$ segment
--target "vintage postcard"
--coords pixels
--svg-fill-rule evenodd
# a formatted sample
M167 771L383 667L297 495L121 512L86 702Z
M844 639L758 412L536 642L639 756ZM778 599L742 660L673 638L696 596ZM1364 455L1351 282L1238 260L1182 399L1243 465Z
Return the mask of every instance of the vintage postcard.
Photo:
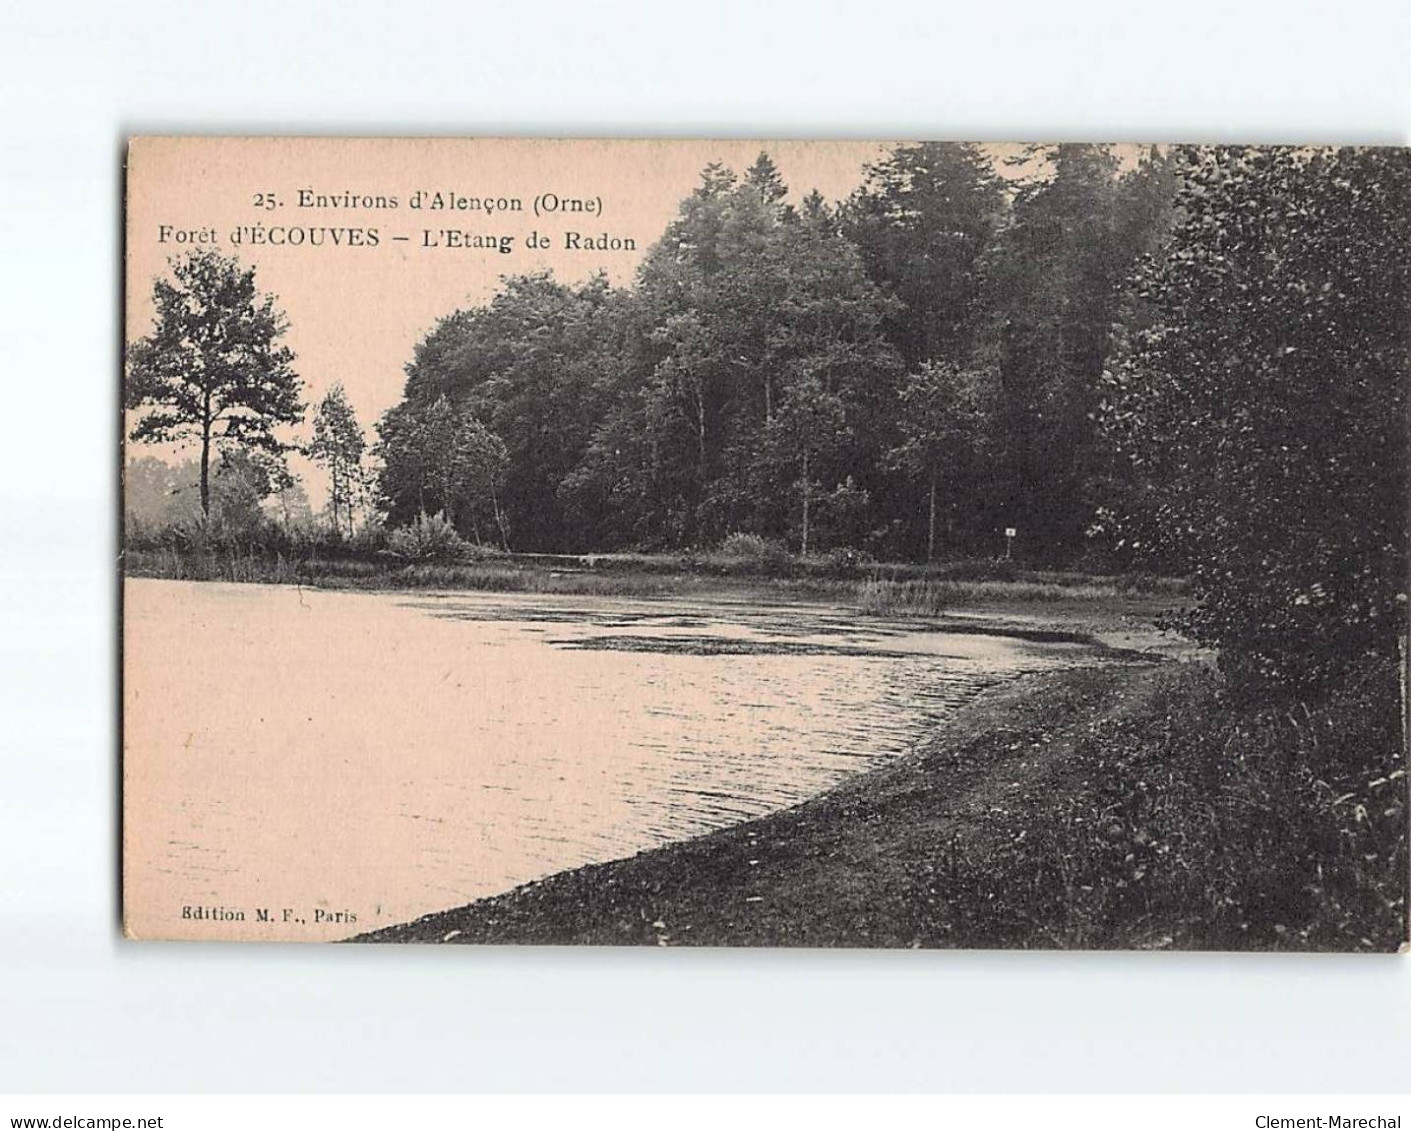
M1398 951L1407 941L1408 791L1404 737L1411 271L1411 150L1095 144L139 137L127 151L123 464L123 924L131 939L539 944Z

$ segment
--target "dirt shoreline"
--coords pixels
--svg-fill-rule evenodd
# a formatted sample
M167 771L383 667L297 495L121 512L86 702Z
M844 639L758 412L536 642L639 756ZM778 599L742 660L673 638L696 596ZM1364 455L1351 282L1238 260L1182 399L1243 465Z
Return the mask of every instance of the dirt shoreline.
M875 947L1068 946L1054 925L987 922L986 906L1002 896L1005 875L977 876L974 862L1027 835L1026 826L1045 796L1087 787L1073 749L1107 722L1140 715L1178 664L1125 650L1106 663L1017 678L991 689L938 725L934 734L913 752L788 810L613 862L576 868L467 905L357 937L348 941L509 944L842 946ZM1159 941L1123 936L1105 945L1160 945Z

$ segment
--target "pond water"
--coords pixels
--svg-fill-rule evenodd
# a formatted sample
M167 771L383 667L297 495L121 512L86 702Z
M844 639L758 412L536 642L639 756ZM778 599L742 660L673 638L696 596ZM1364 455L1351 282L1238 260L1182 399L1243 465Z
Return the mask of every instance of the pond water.
M125 914L138 937L334 940L458 905L570 867L613 859L790 806L912 747L937 719L998 680L1091 656L1080 646L930 631L919 626L857 619L839 607L507 594L350 593L285 587L131 579L125 588Z

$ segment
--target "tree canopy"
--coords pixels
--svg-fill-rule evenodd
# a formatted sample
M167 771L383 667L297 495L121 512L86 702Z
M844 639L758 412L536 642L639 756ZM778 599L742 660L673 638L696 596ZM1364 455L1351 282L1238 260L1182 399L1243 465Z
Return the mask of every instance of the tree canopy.
M363 464L367 441L341 383L335 383L321 400L313 422L313 437L306 454L327 469L330 479L329 508L334 528L341 529L344 520L349 538L354 535L354 509L362 499L366 488Z
M200 496L203 513L210 513L210 462L212 449L258 449L278 454L285 446L276 435L277 426L301 421L300 381L292 367L294 353L280 342L287 325L273 298L257 291L254 269L212 251L194 251L171 260L171 277L154 280L154 324L152 333L132 344L128 352L124 396L126 408L138 415L129 437L140 443L199 443Z
M1199 635L1222 648L1222 661L1252 684L1289 689L1314 686L1365 656L1394 656L1405 613L1407 513L1407 384L1411 371L1406 318L1411 306L1411 167L1403 150L1217 149L1188 152L1178 203L1181 218L1164 253L1148 259L1133 281L1146 325L1132 335L1107 380L1104 426L1113 449L1127 465L1129 488L1111 515L1120 543L1138 558L1191 570L1200 603L1189 623Z

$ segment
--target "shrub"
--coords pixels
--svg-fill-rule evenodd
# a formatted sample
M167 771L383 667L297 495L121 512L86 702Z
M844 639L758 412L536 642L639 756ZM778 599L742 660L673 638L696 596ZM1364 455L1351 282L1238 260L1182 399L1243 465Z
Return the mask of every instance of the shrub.
M347 543L352 552L360 554L373 554L387 548L388 540L388 532L380 517L370 516Z
M839 547L811 556L806 560L808 573L812 575L844 579L859 576L870 566L875 565L876 560L874 556L866 551L847 547Z
M927 567L928 574L951 581L987 581L1012 582L1020 579L1020 570L1013 562L983 558L959 560Z
M781 543L754 533L735 532L727 536L722 542L718 551L719 556L729 561L765 567L780 567L789 565L792 559L786 547Z
M1380 949L1393 947L1406 933L1406 786L1395 669L1379 660L1356 665L1330 687L1320 705L1254 709L1231 700L1216 677L1189 666L1166 672L1171 697L1157 710L1131 721L1109 720L1092 745L1102 772L1094 775L1101 818L1095 823L1076 801L1071 809L1089 820L1055 827L1046 849L1081 878L1067 890L1064 913L1104 923L1150 923L1152 935L1175 934L1174 944L1241 949Z
M467 546L443 513L439 512L434 515L420 514L412 523L394 530L387 536L387 550L394 557L407 562L440 562L454 560L467 552Z
M1256 707L1230 697L1226 680L1202 664L1164 664L1139 677L1146 690L1106 702L1084 691L1092 712L1068 698L1063 715L1077 709L1061 775L981 827L965 821L935 858L927 877L946 877L944 938L967 945L1276 950L1393 950L1407 938L1407 793L1396 670L1380 660L1352 667L1317 703ZM949 762L1045 746L1053 735L1052 716L1035 727L1005 728L983 736L968 750L940 749Z

